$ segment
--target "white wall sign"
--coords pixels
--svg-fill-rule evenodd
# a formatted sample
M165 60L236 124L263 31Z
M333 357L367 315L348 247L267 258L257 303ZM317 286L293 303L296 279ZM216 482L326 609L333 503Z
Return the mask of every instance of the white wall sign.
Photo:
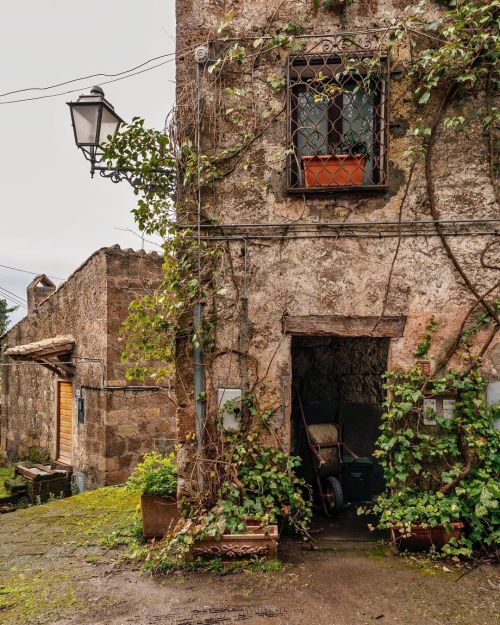
M436 425L435 415L433 414L437 412L437 400L434 398L424 398L423 403L423 416L424 416L423 420L425 425Z
M444 398L443 401L443 417L447 419L453 419L455 410L456 400L454 399L448 399Z
M487 402L489 408L496 404L500 404L500 381L495 381L489 383L487 387ZM495 428L500 430L500 418L495 421Z
M237 417L241 411L241 389L237 388L218 388L218 407L222 417L223 426L225 430L238 430L240 426Z

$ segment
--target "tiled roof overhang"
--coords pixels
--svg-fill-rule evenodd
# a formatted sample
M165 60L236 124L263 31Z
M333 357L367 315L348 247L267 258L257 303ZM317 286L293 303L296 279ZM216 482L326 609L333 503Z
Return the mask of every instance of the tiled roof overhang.
M73 336L69 335L60 336L7 348L3 353L3 355L19 361L29 361L36 362L43 365L55 373L64 377L70 377L73 373L74 366L68 362L64 362L65 357L70 358L75 345L75 340Z

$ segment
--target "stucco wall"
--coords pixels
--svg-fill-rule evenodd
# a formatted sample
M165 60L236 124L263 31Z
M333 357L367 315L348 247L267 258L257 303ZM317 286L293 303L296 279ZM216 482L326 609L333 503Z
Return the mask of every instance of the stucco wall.
M243 376L248 369L247 386L256 390L261 404L276 410L275 425L282 434L283 445L288 448L291 376L291 336L283 332L283 317L318 315L360 316L399 315L407 318L403 336L390 340L389 367L404 367L414 362L414 354L431 314L439 322L430 356L435 363L445 354L475 300L453 266L436 234L403 237L394 268L389 296L383 312L384 295L398 236L365 238L353 235L320 238L320 227L326 223L344 221L397 222L411 163L403 155L410 142L410 133L398 138L389 134L389 188L386 193L371 197L357 193L293 196L286 193L283 161L275 156L286 148L286 115L282 114L254 141L235 171L216 184L216 190L203 196L202 216L221 224L248 224L239 235L246 238L247 257L242 240L228 242L226 249L231 256L233 275L240 292L227 279L228 299L220 303L221 310L232 310L218 319L216 353L229 352L210 365L208 385L208 412L216 410L216 387L245 387ZM274 14L272 29L289 21L303 24L307 35L379 27L382 16L400 15L407 2L354 3L342 12L311 12L311 1L247 0L229 2L178 0L178 50L205 43L207 36L216 37L216 28L230 9L234 13L232 37L254 37L267 31L269 17ZM441 219L499 218L488 170L487 146L479 126L472 126L466 134L440 128L434 153L433 174ZM273 95L265 83L270 72L284 73L286 52L278 50L255 65L251 74L230 65L221 78L221 87L213 88L213 76L202 70L203 144L210 147L215 135L220 146L231 145L240 129L229 124L222 111L231 104L223 87L242 87L253 90L257 101L278 112L286 99L283 92ZM457 225L457 234L448 236L451 247L468 276L480 293L485 293L498 279L495 270L480 266L480 253L492 235L462 234L468 229ZM423 161L417 164L402 212L403 221L431 220L426 192ZM402 117L411 127L417 123L417 112L413 109L409 82L392 82L388 121ZM189 92L194 99L195 64L192 54L184 54L178 61L179 104ZM500 377L500 344L497 336L485 355L483 371L492 381ZM291 225L265 234L280 235L274 239L257 234L251 223L279 223ZM295 235L293 224L317 223L316 237L304 238ZM245 321L242 293L245 264L247 268L248 317ZM249 357L244 365L236 352L248 343ZM193 414L185 409L180 420L192 428ZM178 116L185 125L194 115L181 108ZM464 105L470 109L483 105L480 97ZM475 344L481 346L489 329L477 334ZM181 370L184 384L189 384L189 369Z

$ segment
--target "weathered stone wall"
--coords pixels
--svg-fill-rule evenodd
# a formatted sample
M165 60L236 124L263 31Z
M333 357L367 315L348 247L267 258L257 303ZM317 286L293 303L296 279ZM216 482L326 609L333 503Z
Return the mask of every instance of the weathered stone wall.
M84 475L86 487L124 482L142 453L155 446L163 449L175 430L175 402L161 389L125 390L124 366L120 363L121 347L119 328L127 314L129 302L156 287L161 279L161 255L120 249L116 246L97 251L52 295L9 331L2 342L2 347L24 344L63 334L75 337L74 360L76 364L73 379L73 469ZM19 363L3 368L4 404L2 408L2 448L11 459L25 456L31 446L56 458L56 375L39 365ZM85 400L85 418L83 423L77 423L77 390Z
M389 136L389 189L384 195L370 196L359 194L290 196L286 191L282 154L286 147L286 117L284 112L255 140L233 172L216 184L216 190L203 197L202 216L222 224L290 224L277 231L261 230L258 236L248 227L240 234L246 238L247 254L242 239L226 243L239 293L228 283L227 309L232 312L218 321L216 352L228 354L218 358L209 369L208 412L215 410L217 387L255 387L261 404L276 409L276 424L286 448L290 441L291 337L283 331L283 317L318 315L360 316L399 315L407 318L403 337L391 339L389 367L405 367L414 361L414 353L430 316L434 315L439 325L430 356L435 363L445 354L474 301L435 234L402 237L385 311L383 301L398 236L376 237L345 236L305 238L294 235L293 224L307 223L320 225L342 221L397 222L411 162L403 156L410 143L410 134L401 137ZM269 17L274 16L272 30L288 21L303 24L308 34L379 27L381 18L399 15L407 3L384 1L353 4L341 12L312 11L310 1L282 0L218 2L210 0L178 0L177 5L179 51L205 42L230 10L234 13L234 37L257 36L268 31ZM498 218L498 210L488 172L487 146L479 126L465 134L439 129L432 164L439 211L442 219ZM270 72L284 73L286 52L278 50L266 60L255 64L251 75L230 64L221 79L221 86L213 90L214 77L202 69L204 145L212 145L214 134L220 146L230 145L241 129L232 127L223 113L228 102L223 87L244 87L255 92L256 98L278 113L286 100L283 92L272 95L265 81ZM457 226L458 236L450 235L449 242L462 267L481 294L487 292L498 278L494 269L482 268L479 255L491 236L472 234L461 236L465 228ZM423 162L417 164L402 213L403 221L431 220L426 192ZM418 113L412 108L409 82L405 80L392 84L388 119L402 118L414 126ZM195 64L191 53L178 59L178 104L185 102L186 93L193 95ZM493 380L500 378L500 345L497 337L484 357L484 373ZM188 128L188 118L194 123L192 111L180 108L179 117ZM242 294L245 265L248 294L248 319ZM250 358L243 362L238 352L248 342ZM474 340L481 346L488 331L481 331ZM479 99L465 104L473 108L482 105ZM186 410L182 419L190 423L193 415ZM182 383L189 384L189 369L185 370Z
M105 482L109 484L124 482L137 462L144 453L152 449L163 451L172 450L176 439L176 413L175 394L167 389L147 389L133 390L106 392L106 456L104 464ZM123 251L118 248L107 252L107 297L108 301L106 385L113 386L125 385L125 365L121 363L122 341L120 337L120 328L127 315L130 302L144 294L151 293L161 280L162 256L155 254L130 254L131 250Z
M76 342L73 357L78 358L94 358L99 362L79 362L76 367L73 382L74 389L86 384L99 384L103 362L106 355L106 264L104 251L99 251L90 257L54 294L44 301L9 331L2 342L2 348L33 342L60 335L73 335ZM15 364L10 361L11 366L2 368L5 396L2 408L2 447L10 458L23 457L32 446L54 458L56 453L56 408L57 376L42 366L23 362ZM98 457L104 453L104 430L101 410L105 408L92 400L87 407L87 421L84 434L74 425L74 448L76 464L83 471L95 465ZM81 457L80 450L83 435L88 452L86 461Z

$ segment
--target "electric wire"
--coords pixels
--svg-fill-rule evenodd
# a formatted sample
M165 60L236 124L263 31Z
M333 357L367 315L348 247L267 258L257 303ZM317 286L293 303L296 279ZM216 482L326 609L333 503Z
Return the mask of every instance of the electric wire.
M0 286L0 290L1 290L18 299L22 302L27 304L27 300L24 298L9 290L4 287Z
M24 98L13 100L1 101L0 105L10 104L44 99L48 99L79 92L90 88L95 85L87 85L76 89L70 90L47 95ZM107 81L101 82L100 85L104 85L120 81L137 75L142 74L167 64L175 59L170 59L148 68L132 73L122 77Z
M135 71L157 60L175 55L177 53L173 52L167 54L156 56L140 64L126 70L112 74L102 73L93 74L76 78L59 83L56 83L52 85L41 87L32 87L19 89L2 93L0 93L0 98L19 93L31 91L44 91L56 88L80 81L87 80L100 77L113 78Z
M0 299L8 300L11 304L13 304L17 307L21 306L25 308L27 308L27 304L25 304L0 291Z
M0 264L0 267L3 268L11 270L28 274L36 276L41 275L43 275L39 272L34 272L22 269L15 267ZM45 274L47 277L52 279L64 281L66 279L64 278L57 277L46 274Z
M186 49L151 58L144 62L127 70L113 74L100 73L73 79L49 86L24 88L0 94L0 98L10 95L32 91L44 91L88 79L102 77L118 77L111 80L100 82L100 86L120 81L155 69L173 61L178 57L194 51L196 48L186 48ZM79 86L79 88L53 94L16 99L14 100L0 101L0 104L9 104L57 97L74 93L91 88L93 85ZM160 58L168 59L145 69L139 69Z

